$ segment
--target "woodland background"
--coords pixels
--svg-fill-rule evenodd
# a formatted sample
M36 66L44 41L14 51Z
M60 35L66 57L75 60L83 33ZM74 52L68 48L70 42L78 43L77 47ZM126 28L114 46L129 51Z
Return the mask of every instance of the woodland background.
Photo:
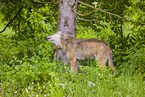
M77 74L70 71L70 64L63 64L60 60L56 59L52 59L55 47L52 43L46 41L45 36L51 35L56 32L58 18L59 2L58 0L0 0L0 94L2 97L25 96L31 96L41 97L45 96L56 97L113 97L145 97L145 0L84 0L78 1L77 9L76 34L77 38L97 38L106 41L109 45L113 51L113 60L117 73L116 77L113 76L112 70L107 66L104 68L99 68L94 60L90 60L82 61L83 66L80 68L86 72L86 74L77 73Z

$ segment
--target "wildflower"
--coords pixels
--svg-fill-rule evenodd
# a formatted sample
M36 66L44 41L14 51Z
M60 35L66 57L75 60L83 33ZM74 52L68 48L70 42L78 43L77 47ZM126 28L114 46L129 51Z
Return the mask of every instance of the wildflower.
M39 97L39 95L36 95L36 97Z
M27 93L28 93L28 89L26 88L25 88Z
M45 86L42 87L45 88Z
M43 95L46 96L46 94Z
M57 79L58 81L58 78L54 78Z
M59 83L62 87L64 84L60 83Z
M54 84L57 85L57 83Z
M33 86L31 86L31 90L33 90Z
M66 82L65 84L59 83L59 85L60 85L64 88L66 86Z
M17 91L13 92L16 93L17 93Z
M96 2L95 2L93 3L91 3L95 5L96 8L98 3Z
M88 84L90 88L92 84L94 86L96 85L90 81L89 80Z
M91 82L89 80L88 84L91 85Z
M32 86L34 83L35 82L32 82Z

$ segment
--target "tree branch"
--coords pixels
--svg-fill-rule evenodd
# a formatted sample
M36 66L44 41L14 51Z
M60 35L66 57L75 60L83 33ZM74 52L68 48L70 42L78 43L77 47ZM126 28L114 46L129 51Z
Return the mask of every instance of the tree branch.
M92 6L81 1L77 1L80 3L87 6L96 10L98 10L105 13L115 16L126 21L128 21L134 23L145 25L145 23L140 22L136 22L125 18L113 13L105 11L106 10L102 10L98 8Z
M103 23L99 21L96 21L99 19L94 19L90 20L81 18L76 18L79 20L86 21L93 22L93 21L98 23L104 25L112 27L120 27L118 26L111 26Z
M14 19L17 19L15 18L19 15L17 14L21 14L20 13L23 8L22 6L18 11L15 17L6 25L2 31L0 31L0 33L4 32L8 26L12 23Z
M85 14L81 14L76 11L73 9L72 9L77 15L82 16L87 16L91 14L97 10L94 10L89 13Z
M77 18L78 20L87 21L92 22L90 21L95 21L100 23L100 22L96 20L98 19L94 19L90 20L81 18Z
M46 2L43 0L43 2L35 0L34 1L38 3L42 3L53 4L57 4L61 1L58 1Z
M81 14L77 12L77 11L73 9L73 7L75 3L72 5L71 6L70 2L67 3L72 7L72 9L77 15L82 16L87 16L91 14L97 10L94 10L89 13L85 14Z

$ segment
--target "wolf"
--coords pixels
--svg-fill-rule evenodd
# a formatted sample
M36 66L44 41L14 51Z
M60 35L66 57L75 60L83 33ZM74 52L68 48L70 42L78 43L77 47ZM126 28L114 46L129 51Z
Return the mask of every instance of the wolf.
M79 68L78 67L76 68L75 64L77 59L79 60L94 59L100 62L98 64L100 68L101 67L102 67L106 65L107 59L108 61L108 63L109 67L113 69L114 71L114 75L116 75L116 73L115 66L114 68L112 57L113 59L112 51L108 44L105 42L101 40L97 39L79 39L72 36L64 33L60 31L58 31L51 36L47 36L45 37L47 41L49 41L55 44L56 47L57 45L57 48L61 48L62 50L66 52L67 55L70 60L71 67L71 71L75 71Z

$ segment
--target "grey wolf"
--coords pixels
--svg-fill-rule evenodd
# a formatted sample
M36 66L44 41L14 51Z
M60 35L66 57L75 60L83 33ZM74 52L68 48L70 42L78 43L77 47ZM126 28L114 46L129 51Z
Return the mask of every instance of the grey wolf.
M107 59L108 61L108 63L109 67L113 69L114 71L114 75L116 74L114 64L113 66L113 62L112 57L113 59L112 51L108 44L105 42L101 40L97 39L78 39L70 35L64 33L60 31L58 31L51 36L46 37L45 36L46 40L50 41L55 44L58 48L60 48L67 53L67 55L70 60L71 67L71 71L74 71L78 69L78 67L76 68L75 64L77 59L81 60L90 59L94 59L100 62L98 64L100 68L101 67L102 67L106 65Z

